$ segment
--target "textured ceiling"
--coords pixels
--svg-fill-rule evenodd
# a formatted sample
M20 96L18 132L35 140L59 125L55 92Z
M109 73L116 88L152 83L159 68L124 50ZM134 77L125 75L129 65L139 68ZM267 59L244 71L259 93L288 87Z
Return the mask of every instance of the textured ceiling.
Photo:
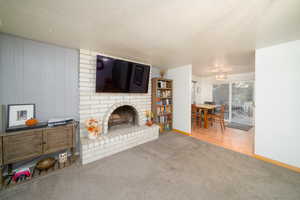
M0 0L0 31L32 39L56 44L68 47L89 49L126 58L147 62L159 67L166 68L174 67L186 64L192 64L194 74L201 75L209 75L208 69L216 64L218 64L232 68L234 73L254 71L254 53L255 49L287 41L300 39L300 0L184 0L69 0Z

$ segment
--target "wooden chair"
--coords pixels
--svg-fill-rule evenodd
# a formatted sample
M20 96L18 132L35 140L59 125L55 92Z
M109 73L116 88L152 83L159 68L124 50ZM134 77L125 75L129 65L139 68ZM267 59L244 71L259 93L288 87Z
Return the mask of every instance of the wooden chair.
M198 109L195 104L192 104L192 117L191 115L193 124L194 127L198 126L197 125L197 121L199 121L199 125L201 128L201 122L202 124L201 117L201 110Z
M225 105L221 105L221 108L219 113L212 114L208 114L208 119L212 121L210 122L219 122L221 127L222 133L225 129L225 124L224 117L225 109Z

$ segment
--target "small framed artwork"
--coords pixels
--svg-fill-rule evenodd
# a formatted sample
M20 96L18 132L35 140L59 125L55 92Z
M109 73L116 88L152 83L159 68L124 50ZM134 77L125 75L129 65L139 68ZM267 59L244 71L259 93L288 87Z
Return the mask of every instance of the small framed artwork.
M9 104L7 110L7 127L8 129L13 127L25 125L25 122L30 119L36 117L35 108L35 104Z

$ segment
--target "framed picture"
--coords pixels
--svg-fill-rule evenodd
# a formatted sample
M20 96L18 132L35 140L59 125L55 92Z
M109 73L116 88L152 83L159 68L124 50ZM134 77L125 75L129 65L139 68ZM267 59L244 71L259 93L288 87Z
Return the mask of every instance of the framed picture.
M8 104L7 115L7 128L11 128L17 126L25 125L25 122L30 119L36 117L35 108L35 104L10 104L9 106Z

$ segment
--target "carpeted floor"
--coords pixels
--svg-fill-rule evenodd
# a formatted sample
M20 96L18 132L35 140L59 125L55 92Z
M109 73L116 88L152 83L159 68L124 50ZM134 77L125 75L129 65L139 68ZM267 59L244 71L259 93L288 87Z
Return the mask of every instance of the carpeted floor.
M171 132L163 135L157 140L120 153L84 166L74 166L27 184L21 185L3 192L0 195L1 200L7 199L12 200L16 199L29 200L90 200L94 199L113 200L206 200L253 200L257 199L266 200L276 199L281 200L300 200L300 174L286 169L269 164L241 154L199 141L194 138Z

